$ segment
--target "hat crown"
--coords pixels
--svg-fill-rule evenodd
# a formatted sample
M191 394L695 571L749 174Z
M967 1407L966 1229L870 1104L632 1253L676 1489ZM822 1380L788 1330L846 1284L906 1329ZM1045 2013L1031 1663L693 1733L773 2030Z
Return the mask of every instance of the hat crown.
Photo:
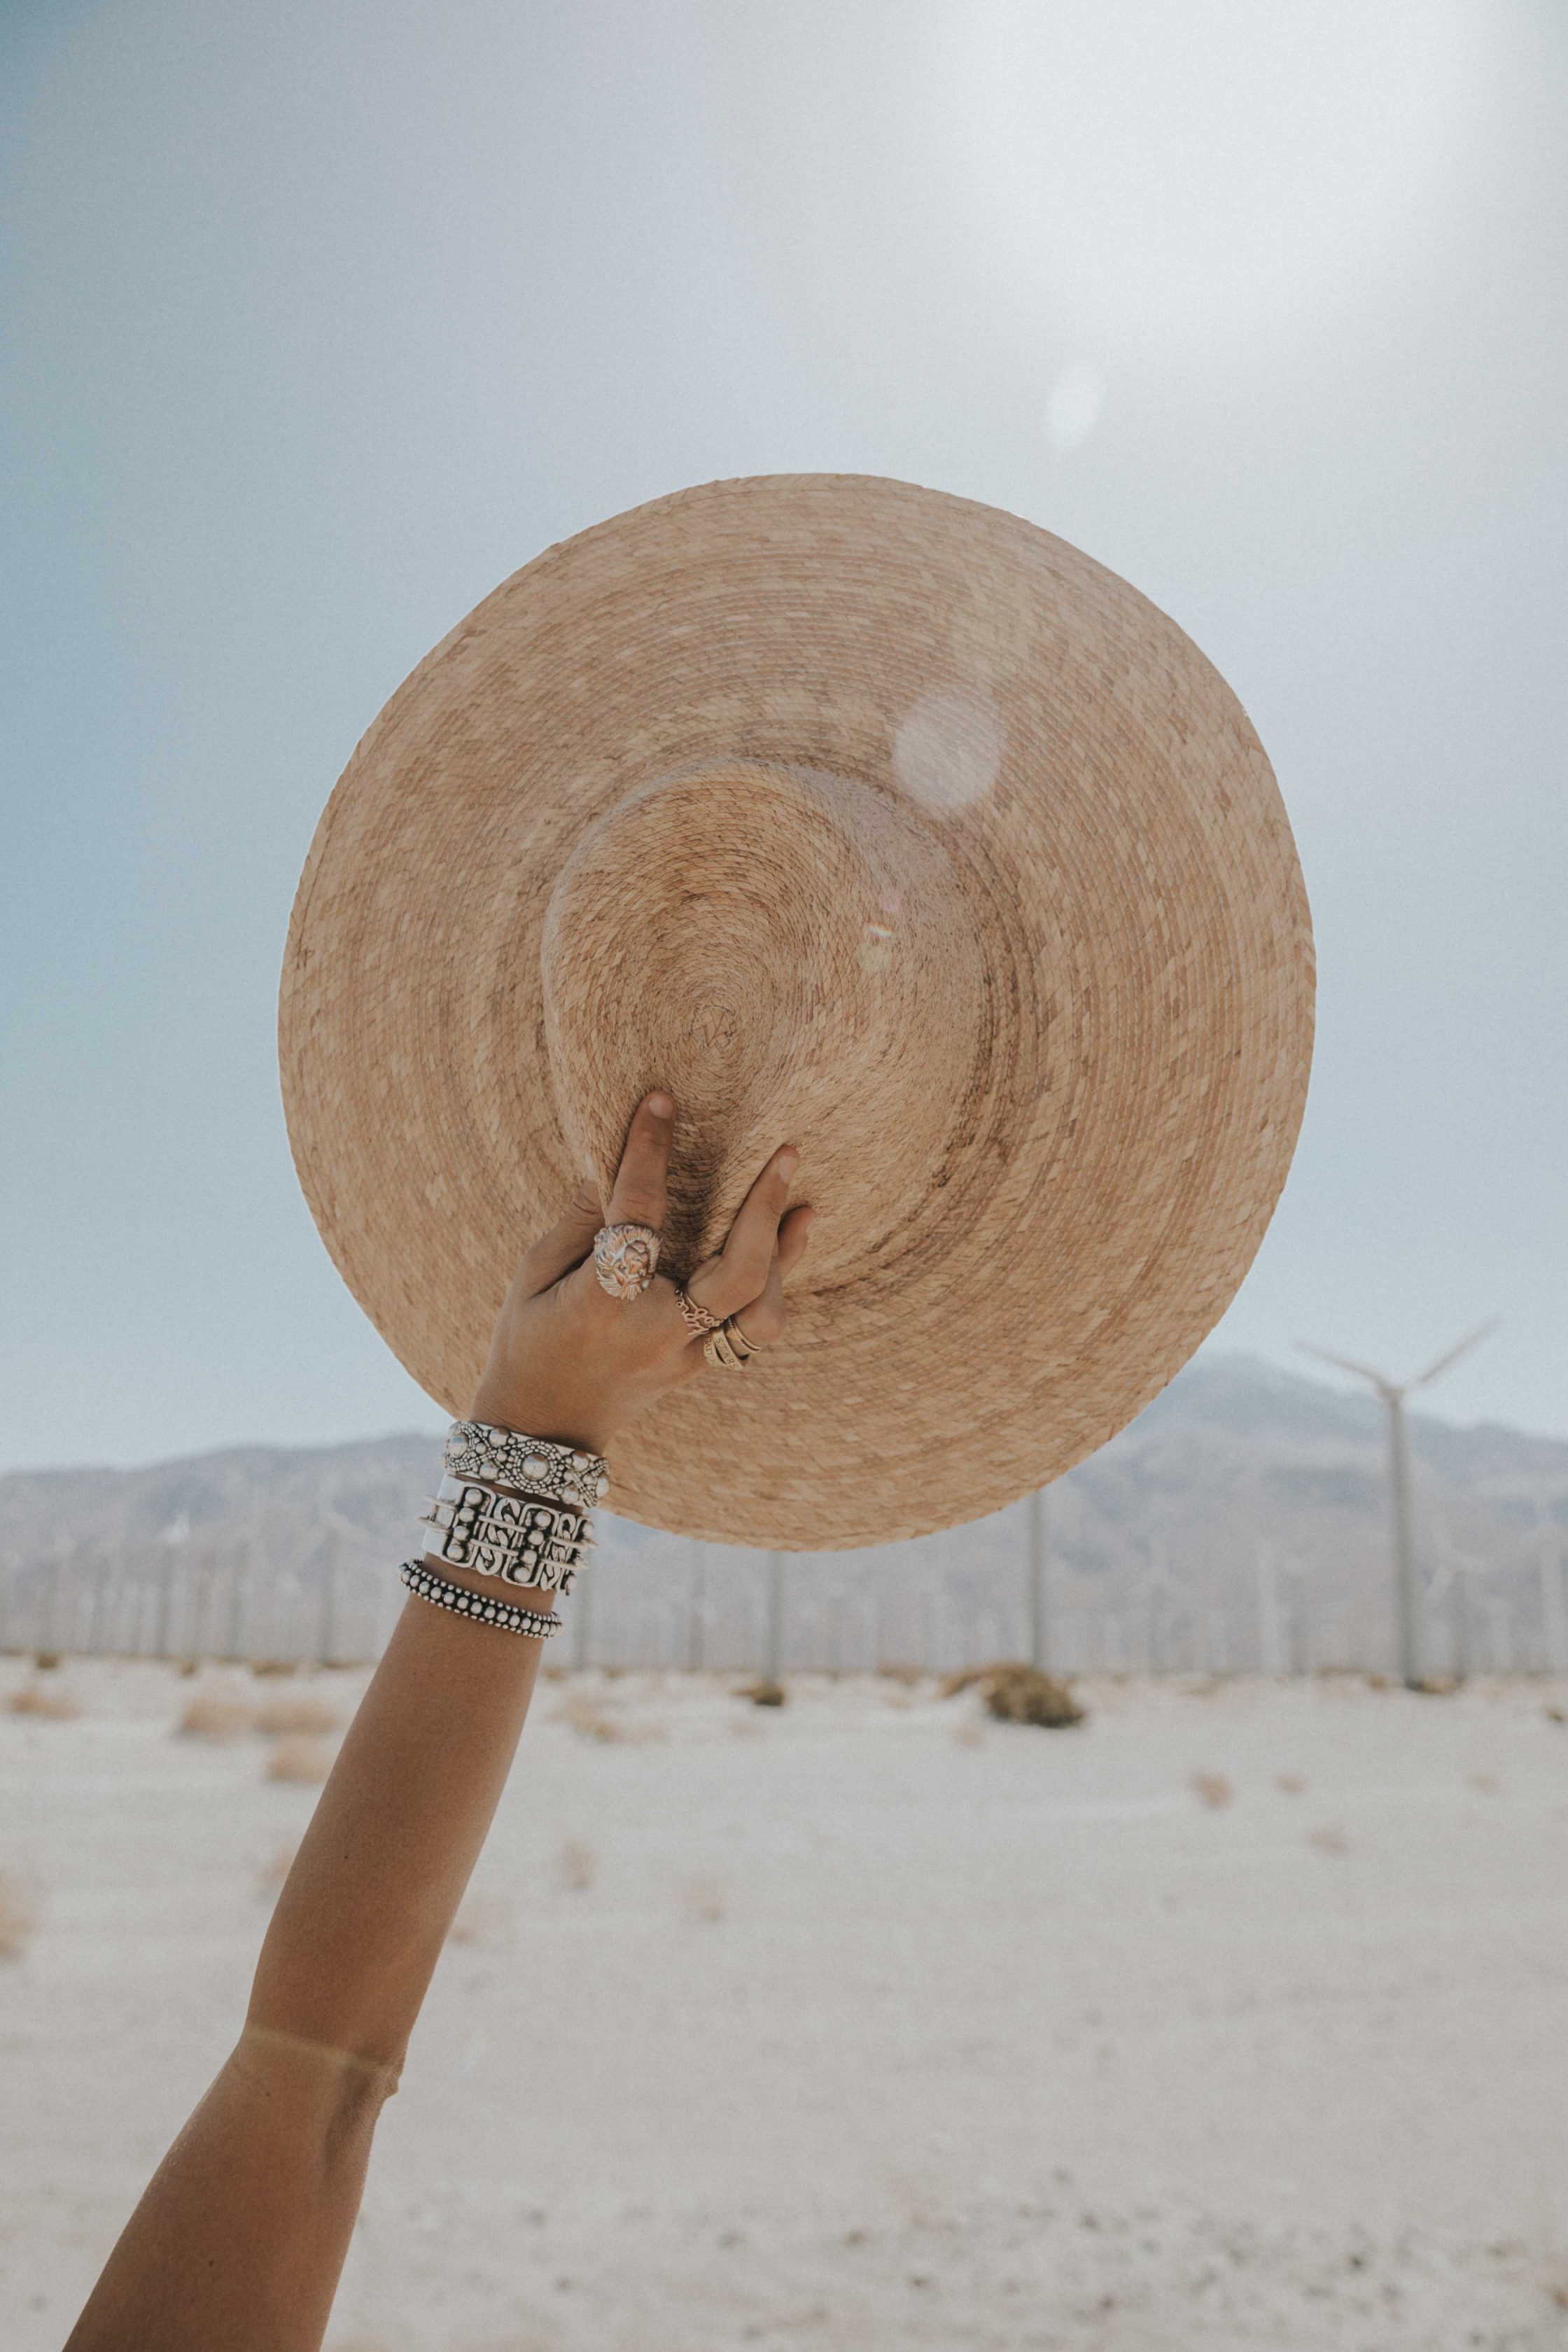
M800 1192L817 1210L809 1277L815 1286L837 1286L905 1255L939 1193L973 1063L984 1048L984 1001L980 950L940 827L884 790L822 771L739 761L682 771L631 792L589 830L563 866L549 904L542 943L546 1036L558 1112L572 1150L607 1197L632 1108L651 1087L668 1087L679 1105L664 1262L680 1275L720 1244L742 1196L773 1150L788 1139L803 1152Z

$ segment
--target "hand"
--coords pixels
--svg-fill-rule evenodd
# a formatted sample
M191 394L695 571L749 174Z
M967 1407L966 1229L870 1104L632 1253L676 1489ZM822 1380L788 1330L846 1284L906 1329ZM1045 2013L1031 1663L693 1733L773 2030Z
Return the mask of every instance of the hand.
M606 1212L591 1184L581 1187L561 1221L526 1254L497 1319L487 1368L472 1403L470 1418L604 1454L617 1430L668 1390L707 1369L700 1341L679 1317L675 1283L660 1275L638 1298L618 1301L601 1288L591 1259L595 1235L603 1223L635 1223L662 1231L675 1107L667 1092L647 1096L633 1120ZM695 1269L687 1286L691 1297L715 1316L739 1315L744 1338L760 1349L779 1339L785 1324L783 1280L804 1254L813 1212L805 1204L784 1211L799 1154L787 1145L773 1153L742 1202L721 1252Z

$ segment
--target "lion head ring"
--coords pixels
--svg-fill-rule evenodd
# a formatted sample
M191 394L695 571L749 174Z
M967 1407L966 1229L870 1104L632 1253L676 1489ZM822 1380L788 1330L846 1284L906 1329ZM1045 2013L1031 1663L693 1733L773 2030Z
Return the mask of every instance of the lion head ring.
M655 1277L660 1248L660 1235L651 1228L634 1223L619 1223L600 1227L594 1241L595 1273L602 1289L619 1301L632 1300L646 1292Z

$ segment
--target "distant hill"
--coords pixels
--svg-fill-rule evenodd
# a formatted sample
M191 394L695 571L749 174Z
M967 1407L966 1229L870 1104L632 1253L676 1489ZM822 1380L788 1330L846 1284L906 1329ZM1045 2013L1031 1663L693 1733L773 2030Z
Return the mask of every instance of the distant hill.
M1063 1621L1120 1618L1126 1644L1214 1660L1256 1639L1260 1608L1310 1615L1319 1654L1375 1658L1387 1649L1389 1622L1384 1416L1375 1401L1239 1356L1214 1356L1191 1364L1131 1426L1049 1491L1052 1605ZM209 1577L286 1584L307 1610L328 1570L348 1591L396 1595L390 1571L412 1547L415 1516L438 1469L436 1437L409 1433L327 1448L240 1447L138 1468L27 1471L0 1476L12 1612L31 1608L47 1576L77 1590L96 1563L129 1581L153 1577L173 1558ZM1462 1427L1420 1414L1411 1420L1421 1553L1438 1601L1458 1574L1495 1652L1506 1633L1521 1661L1554 1639L1552 1618L1568 1521L1568 1444L1492 1425ZM1017 1507L984 1522L910 1543L791 1564L792 1589L870 1643L869 1612L879 1618L880 1645L931 1646L933 1622L963 1620L1002 1649L1022 1640L1022 1510ZM620 1521L605 1521L595 1608L602 1640L698 1571L693 1546ZM756 1557L701 1547L710 1613L755 1580Z

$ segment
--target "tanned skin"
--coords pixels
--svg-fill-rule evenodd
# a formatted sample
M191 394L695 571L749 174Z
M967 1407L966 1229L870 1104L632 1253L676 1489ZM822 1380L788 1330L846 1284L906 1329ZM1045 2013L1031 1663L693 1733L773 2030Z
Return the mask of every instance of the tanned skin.
M351 1727L270 1920L238 2043L160 2166L111 2253L66 2352L319 2352L362 2195L376 2119L395 2085L424 1997L510 1769L539 1671L542 1643L462 1620L411 1597ZM662 1227L675 1106L668 1093L653 1092L635 1113L607 1210L589 1185L523 1259L498 1319L472 1418L604 1454L626 1423L677 1384L706 1372L701 1346L679 1318L674 1284L661 1276L634 1302L610 1298L590 1264L594 1233L606 1220ZM784 1279L805 1251L811 1210L785 1207L798 1154L783 1146L756 1177L722 1248L690 1276L690 1295L715 1315L741 1314L745 1336L760 1347L777 1341L784 1327ZM466 1570L434 1563L452 1581L478 1583Z

